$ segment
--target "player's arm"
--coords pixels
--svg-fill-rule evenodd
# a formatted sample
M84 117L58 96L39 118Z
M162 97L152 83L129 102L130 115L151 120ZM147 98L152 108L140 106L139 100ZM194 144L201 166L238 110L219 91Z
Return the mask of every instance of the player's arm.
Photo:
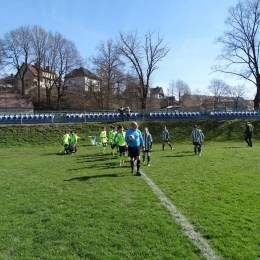
M152 136L150 134L150 150L152 150L152 146L153 142Z

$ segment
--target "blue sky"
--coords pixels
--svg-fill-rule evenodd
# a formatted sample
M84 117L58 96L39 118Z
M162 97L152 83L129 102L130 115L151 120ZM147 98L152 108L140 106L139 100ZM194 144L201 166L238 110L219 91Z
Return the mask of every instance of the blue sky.
M105 41L110 38L117 38L119 31L138 30L140 36L150 30L158 29L164 37L165 43L169 44L170 52L159 64L159 69L153 73L153 87L159 86L164 88L166 94L169 87L169 83L173 80L181 79L189 85L192 92L200 90L201 94L208 93L207 88L213 78L221 79L230 85L245 84L252 88L250 84L236 78L220 74L210 74L212 65L216 64L216 57L220 54L221 46L214 43L215 39L222 34L226 28L224 22L227 16L227 11L230 6L236 5L237 0L153 0L46 0L14 0L10 1L0 0L0 38L5 33L20 26L37 24L48 31L59 32L68 39L73 41L84 59L95 54L95 47L101 40Z

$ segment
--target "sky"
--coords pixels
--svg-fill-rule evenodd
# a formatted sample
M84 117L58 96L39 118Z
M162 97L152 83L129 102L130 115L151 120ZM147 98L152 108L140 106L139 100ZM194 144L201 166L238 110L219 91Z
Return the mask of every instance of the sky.
M160 68L153 73L153 87L161 86L167 96L170 82L180 80L188 84L192 93L209 94L208 87L212 79L220 79L232 86L245 84L248 88L255 89L251 84L238 78L217 73L211 73L211 67L217 64L216 58L221 52L222 46L214 41L227 29L225 22L228 15L228 8L237 4L238 0L130 0L36 0L14 0L10 1L0 0L0 37L3 37L4 33L22 26L31 25L38 25L47 31L59 32L66 38L74 42L82 57L86 59L96 54L96 47L100 41L106 41L111 38L116 39L120 32L137 31L141 37L150 30L159 30L170 50L168 54L156 65ZM248 94L248 99L253 97L254 91Z

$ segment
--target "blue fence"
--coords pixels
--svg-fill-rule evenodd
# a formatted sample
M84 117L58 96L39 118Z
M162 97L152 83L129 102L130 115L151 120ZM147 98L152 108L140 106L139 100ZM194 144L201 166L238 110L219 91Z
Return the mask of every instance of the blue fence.
M76 113L51 112L47 113L23 114L4 114L0 115L0 124L11 123L19 124L26 123L58 123L75 122L79 122L106 121L121 121L122 117L120 113L114 112L82 112ZM174 120L180 118L190 118L207 119L240 118L249 118L260 117L260 113L256 112L212 112L206 115L202 112L177 112L179 111L169 112L156 111L154 112L148 112L144 113L140 112L133 112L130 114L131 120L145 120L170 119ZM126 115L124 114L122 119L126 119Z
M253 117L260 116L257 112L212 112L212 115L214 115L214 117Z

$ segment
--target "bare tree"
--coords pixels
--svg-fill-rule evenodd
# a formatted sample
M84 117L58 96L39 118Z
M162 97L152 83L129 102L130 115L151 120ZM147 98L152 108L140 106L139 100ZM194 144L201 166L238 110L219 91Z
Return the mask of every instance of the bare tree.
M82 59L75 45L72 41L65 39L61 34L56 32L53 36L52 45L52 52L54 61L52 62L53 66L51 68L52 71L56 73L57 77L55 81L55 86L57 89L57 109L60 109L61 105L61 99L66 89L66 82L65 75L69 73L72 70L82 65Z
M239 99L241 99L246 92L246 89L244 85L238 85L234 86L230 86L227 90L228 94L231 96L234 101L234 109L237 110L238 108Z
M32 60L32 47L29 35L30 35L30 26L22 26L18 28L10 31L5 34L2 42L4 50L4 60L5 66L9 66L16 69L18 78L20 79L21 85L21 94L25 94L25 76L28 69L28 65Z
M167 45L163 45L164 38L160 35L159 31L157 34L155 31L150 31L144 35L144 42L139 38L137 32L130 32L126 33L120 32L117 46L120 54L124 56L129 63L131 67L131 69L138 79L140 88L138 90L137 97L139 97L141 101L141 108L146 110L147 103L147 99L152 78L151 77L154 71L158 69L158 62L162 60L162 58L166 56L169 51Z
M123 94L124 99L125 103L125 107L127 103L127 105L130 106L130 109L136 109L140 108L140 100L141 99L137 98L137 93L140 93L140 87L138 79L129 74L126 75L125 88ZM124 104L119 104L122 105Z
M30 34L32 45L32 49L34 57L34 62L37 64L36 69L38 73L37 74L37 86L38 106L40 105L40 101L41 97L40 98L41 88L41 67L45 65L44 63L46 59L46 55L49 50L49 40L51 33L47 33L42 27L35 25L31 28Z
M124 64L120 59L120 55L116 50L115 45L112 39L110 39L105 42L102 41L97 45L96 50L98 51L97 55L92 57L91 61L93 65L93 70L97 76L99 76L102 80L100 91L104 93L98 97L100 98L104 97L104 101L101 101L103 104L105 100L104 109L110 109L111 103L114 95L118 92L117 88L124 78L121 71ZM95 96L99 93L93 92Z
M169 88L169 94L170 92L172 96L177 96L180 105L183 101L184 95L186 94L190 94L191 92L189 87L188 84L183 81L179 79L176 82L172 80L170 83Z
M3 69L4 67L4 58L5 54L4 47L4 43L2 39L0 39L0 69Z
M214 98L214 110L217 104L218 106L220 105L221 97L224 97L222 96L227 95L227 89L230 87L222 80L218 79L214 79L210 81L210 85L208 86L208 90L213 94Z
M215 66L211 69L216 72L216 71L229 74L234 75L253 83L256 88L256 92L254 100L254 107L259 109L260 85L259 62L260 40L259 35L260 13L260 0L246 0L240 1L234 7L230 7L228 11L228 16L225 22L229 29L228 31L225 31L221 37L217 38L216 42L223 45L222 53L218 58L220 62L219 66Z

